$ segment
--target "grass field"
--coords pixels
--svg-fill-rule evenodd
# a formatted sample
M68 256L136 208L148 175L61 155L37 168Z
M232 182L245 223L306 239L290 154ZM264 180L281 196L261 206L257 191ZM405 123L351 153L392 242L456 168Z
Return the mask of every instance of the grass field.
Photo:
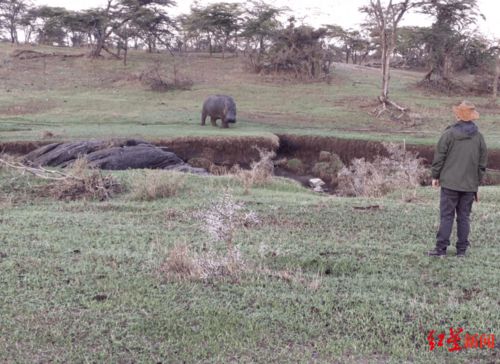
M106 202L61 202L30 196L35 180L14 189L8 173L2 173L2 192L10 201L4 199L0 215L0 287L1 293L0 362L150 362L179 363L183 362L336 363L412 362L417 363L493 363L500 359L500 349L480 349L451 353L443 348L430 352L426 338L429 330L446 331L453 327L480 334L498 333L500 318L498 228L500 188L483 188L482 202L474 208L471 256L459 261L451 248L447 259L430 259L423 254L432 247L437 224L437 192L427 188L419 189L414 203L403 202L399 192L384 199L351 199L316 195L286 180L278 179L246 196L237 181L228 177L188 177L178 196L147 202L132 201L127 193ZM235 239L248 266L237 278L216 278L205 281L166 281L157 270L174 244L184 243L199 251L209 241L197 212L207 210L211 201L226 188L259 216L261 222L256 226L238 231ZM136 172L122 172L117 176L124 181ZM354 208L377 205L379 209L359 210Z
M292 181L279 178L246 194L236 177L185 176L176 196L137 202L130 190L103 202L91 200L61 201L39 195L45 182L0 167L0 363L478 363L500 362L500 349L473 349L451 354L445 346L430 353L427 338L430 330L449 332L450 327L464 329L464 333L497 334L500 326L499 251L500 187L481 188L481 202L474 206L470 256L460 261L451 247L447 259L430 259L423 254L433 247L438 221L438 191L420 187L411 202L405 202L401 190L381 199L345 198L313 193ZM394 100L411 107L423 122L412 127L396 121L374 119L370 112L379 87L377 70L338 65L331 85L286 83L246 73L240 59L215 60L194 55L177 61L180 72L195 80L193 90L160 94L145 90L136 77L156 59L167 59L165 67L171 69L173 60L166 56L132 52L128 67L111 60L61 59L14 60L10 55L14 48L0 43L0 141L39 140L50 131L53 139L116 137L166 138L180 136L270 136L275 133L315 134L374 140L403 140L423 144L433 144L442 129L452 120L450 109L460 98L426 94L414 88L420 73L395 71L392 82ZM246 263L239 274L201 280L167 279L161 268L174 246L183 243L199 254L209 242L201 216L226 189L258 217L261 223L236 230L235 242ZM229 130L198 126L199 110L205 96L212 93L233 94L238 104L239 122ZM487 101L473 97L483 117L479 123L491 148L500 148L499 110L480 108ZM113 173L126 186L137 180L141 170ZM165 171L166 180L178 178ZM223 243L213 246L222 253ZM43 51L72 51L50 48Z
M454 120L450 108L462 98L427 94L416 89L415 84L423 77L419 72L395 71L391 83L393 98L411 109L420 123L414 126L404 125L400 121L380 120L373 117L374 101L379 91L379 71L363 67L337 64L331 85L323 83L299 84L268 79L246 72L241 58L215 59L194 55L174 59L164 54L132 53L127 67L118 61L104 60L46 58L30 60L19 60L10 56L14 48L0 43L0 75L4 84L0 96L0 140L37 140L46 130L63 139L109 136L168 137L191 135L265 135L271 133L309 134L380 140L406 140L413 143L433 144L442 130ZM237 102L239 121L231 131L199 126L200 109L205 96L215 93L231 94ZM164 69L170 74L175 61L179 73L192 79L195 85L191 91L156 93L146 90L137 79L142 70L152 66L155 60L160 60ZM500 109L485 108L486 98L470 98L478 104L483 117L479 123L491 148L500 148ZM42 51L82 52L78 50L35 48Z

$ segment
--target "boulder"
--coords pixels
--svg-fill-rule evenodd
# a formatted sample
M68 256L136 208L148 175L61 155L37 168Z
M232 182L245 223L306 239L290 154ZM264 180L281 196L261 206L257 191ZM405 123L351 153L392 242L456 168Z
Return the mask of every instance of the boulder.
M326 183L322 180L318 178L313 178L309 180L309 184L312 189L316 192L325 192L324 188L325 184Z
M108 170L144 169L142 168L157 169L167 169L200 174L207 174L206 170L199 168L194 168L185 163L175 154L167 150L167 148L161 148L141 140L133 139L115 140L110 141L102 140L81 141L66 143L55 143L44 146L35 150L24 157L24 162L29 165L34 166L46 166L59 167L63 168L69 166L77 159L83 157L86 159L91 167Z

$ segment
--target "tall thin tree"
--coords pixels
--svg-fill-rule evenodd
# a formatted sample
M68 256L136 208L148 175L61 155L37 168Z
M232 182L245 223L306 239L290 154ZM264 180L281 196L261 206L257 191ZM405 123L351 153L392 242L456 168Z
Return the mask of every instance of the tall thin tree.
M367 15L368 24L377 35L379 41L381 52L382 78L381 92L379 99L381 105L376 116L379 116L386 111L389 105L404 113L406 109L398 105L390 99L389 93L390 71L390 67L391 59L397 44L397 34L398 28L406 13L411 9L422 3L410 0L393 1L389 0L384 6L380 0L370 0L369 4L360 8L360 11Z

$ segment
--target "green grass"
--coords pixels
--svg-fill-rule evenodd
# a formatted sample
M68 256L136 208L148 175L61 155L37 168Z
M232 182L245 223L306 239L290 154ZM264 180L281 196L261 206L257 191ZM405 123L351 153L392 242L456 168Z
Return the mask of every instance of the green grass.
M446 331L453 327L480 334L496 333L500 325L498 230L500 187L482 188L482 202L474 207L471 256L457 261L451 248L448 259L429 259L422 254L432 248L438 221L438 191L421 188L414 203L404 203L399 192L382 199L351 199L317 195L281 178L245 196L242 186L229 177L187 177L177 196L151 201L136 201L129 192L106 202L86 201L64 202L38 197L33 193L40 181L16 177L0 171L0 362L140 362L355 363L391 362L440 363L498 362L500 349L448 353L444 348L429 353L426 339L429 330ZM449 108L461 98L425 94L413 86L423 75L411 72L393 72L391 96L420 115L423 124L410 126L386 119L375 119L370 112L379 87L378 70L338 65L331 85L285 83L246 73L240 59L223 60L194 56L181 59L178 70L194 80L194 90L161 94L147 91L135 78L157 58L169 69L174 61L168 56L131 52L129 66L111 60L17 61L11 58L12 47L0 43L0 141L37 140L48 130L58 139L114 137L168 138L180 136L259 135L289 133L375 140L405 140L409 143L433 144L443 128L453 119ZM262 224L238 231L236 241L250 267L237 279L216 279L205 282L165 281L159 274L159 267L174 244L188 244L196 252L209 242L198 213L228 186L236 198L258 214ZM213 92L234 95L238 106L238 123L230 130L198 126L202 99ZM498 110L481 108L486 99L473 98L483 116L479 123L491 148L500 148ZM140 172L120 172L117 177L127 181ZM379 205L381 209L364 211L353 207Z
M463 260L456 259L451 248L447 259L431 259L422 254L432 247L438 220L438 192L429 188L419 189L415 203L404 203L399 193L380 199L347 199L314 194L287 180L279 179L246 195L236 181L227 177L186 177L184 188L174 197L147 202L132 201L130 195L124 194L106 202L61 202L34 197L30 192L37 182L13 181L5 172L1 177L3 197L0 213L0 362L116 362L211 363L242 362L277 363L308 362L327 363L370 362L461 363L498 362L500 350L471 350L457 354L441 349L429 353L426 339L429 330L446 331L451 327L461 327L472 333L498 333L500 314L498 228L500 188L482 188L482 202L474 207L471 256ZM258 226L238 231L236 241L250 267L239 279L216 279L205 282L165 281L158 275L158 268L171 246L185 242L198 251L209 239L198 216L224 188L230 188L237 199L259 215L261 222ZM275 272L289 272L290 280L262 273L263 268ZM362 211L352 206L380 205L380 210ZM116 177L126 180L133 172L121 172ZM106 295L107 299L98 300L96 295Z
M423 75L416 72L394 71L390 91L394 100L408 107L421 118L422 123L415 126L405 125L399 121L375 118L371 113L379 88L380 79L378 70L342 64L336 66L332 84L319 83L301 84L272 80L246 72L241 58L218 59L192 55L188 57L174 59L163 54L148 54L141 52L132 52L127 67L114 60L91 60L84 58L63 61L52 58L43 65L43 60L17 60L10 57L12 47L0 44L0 75L4 82L4 91L0 95L0 141L27 140L38 140L44 131L50 131L61 139L125 136L129 137L162 138L181 136L248 135L261 135L271 133L289 133L323 135L376 140L400 141L404 139L409 143L434 144L439 134L454 119L450 108L462 98L428 94L414 87ZM230 94L235 98L238 108L238 122L231 131L199 126L201 104L206 96L214 93ZM152 65L155 60L160 60L167 73L176 61L180 73L195 81L192 91L157 93L146 90L137 79L142 70ZM500 131L499 110L483 108L486 98L471 98L477 105L483 117L479 123L491 148L500 148ZM80 50L62 50L57 51L76 52Z

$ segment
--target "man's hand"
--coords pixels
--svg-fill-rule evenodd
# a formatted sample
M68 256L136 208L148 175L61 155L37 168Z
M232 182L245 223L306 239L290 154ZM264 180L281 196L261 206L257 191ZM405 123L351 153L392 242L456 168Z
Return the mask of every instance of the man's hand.
M440 182L439 179L433 179L432 182L432 187L437 188L441 187L440 186Z
M475 202L479 202L479 194L477 191L474 195Z

